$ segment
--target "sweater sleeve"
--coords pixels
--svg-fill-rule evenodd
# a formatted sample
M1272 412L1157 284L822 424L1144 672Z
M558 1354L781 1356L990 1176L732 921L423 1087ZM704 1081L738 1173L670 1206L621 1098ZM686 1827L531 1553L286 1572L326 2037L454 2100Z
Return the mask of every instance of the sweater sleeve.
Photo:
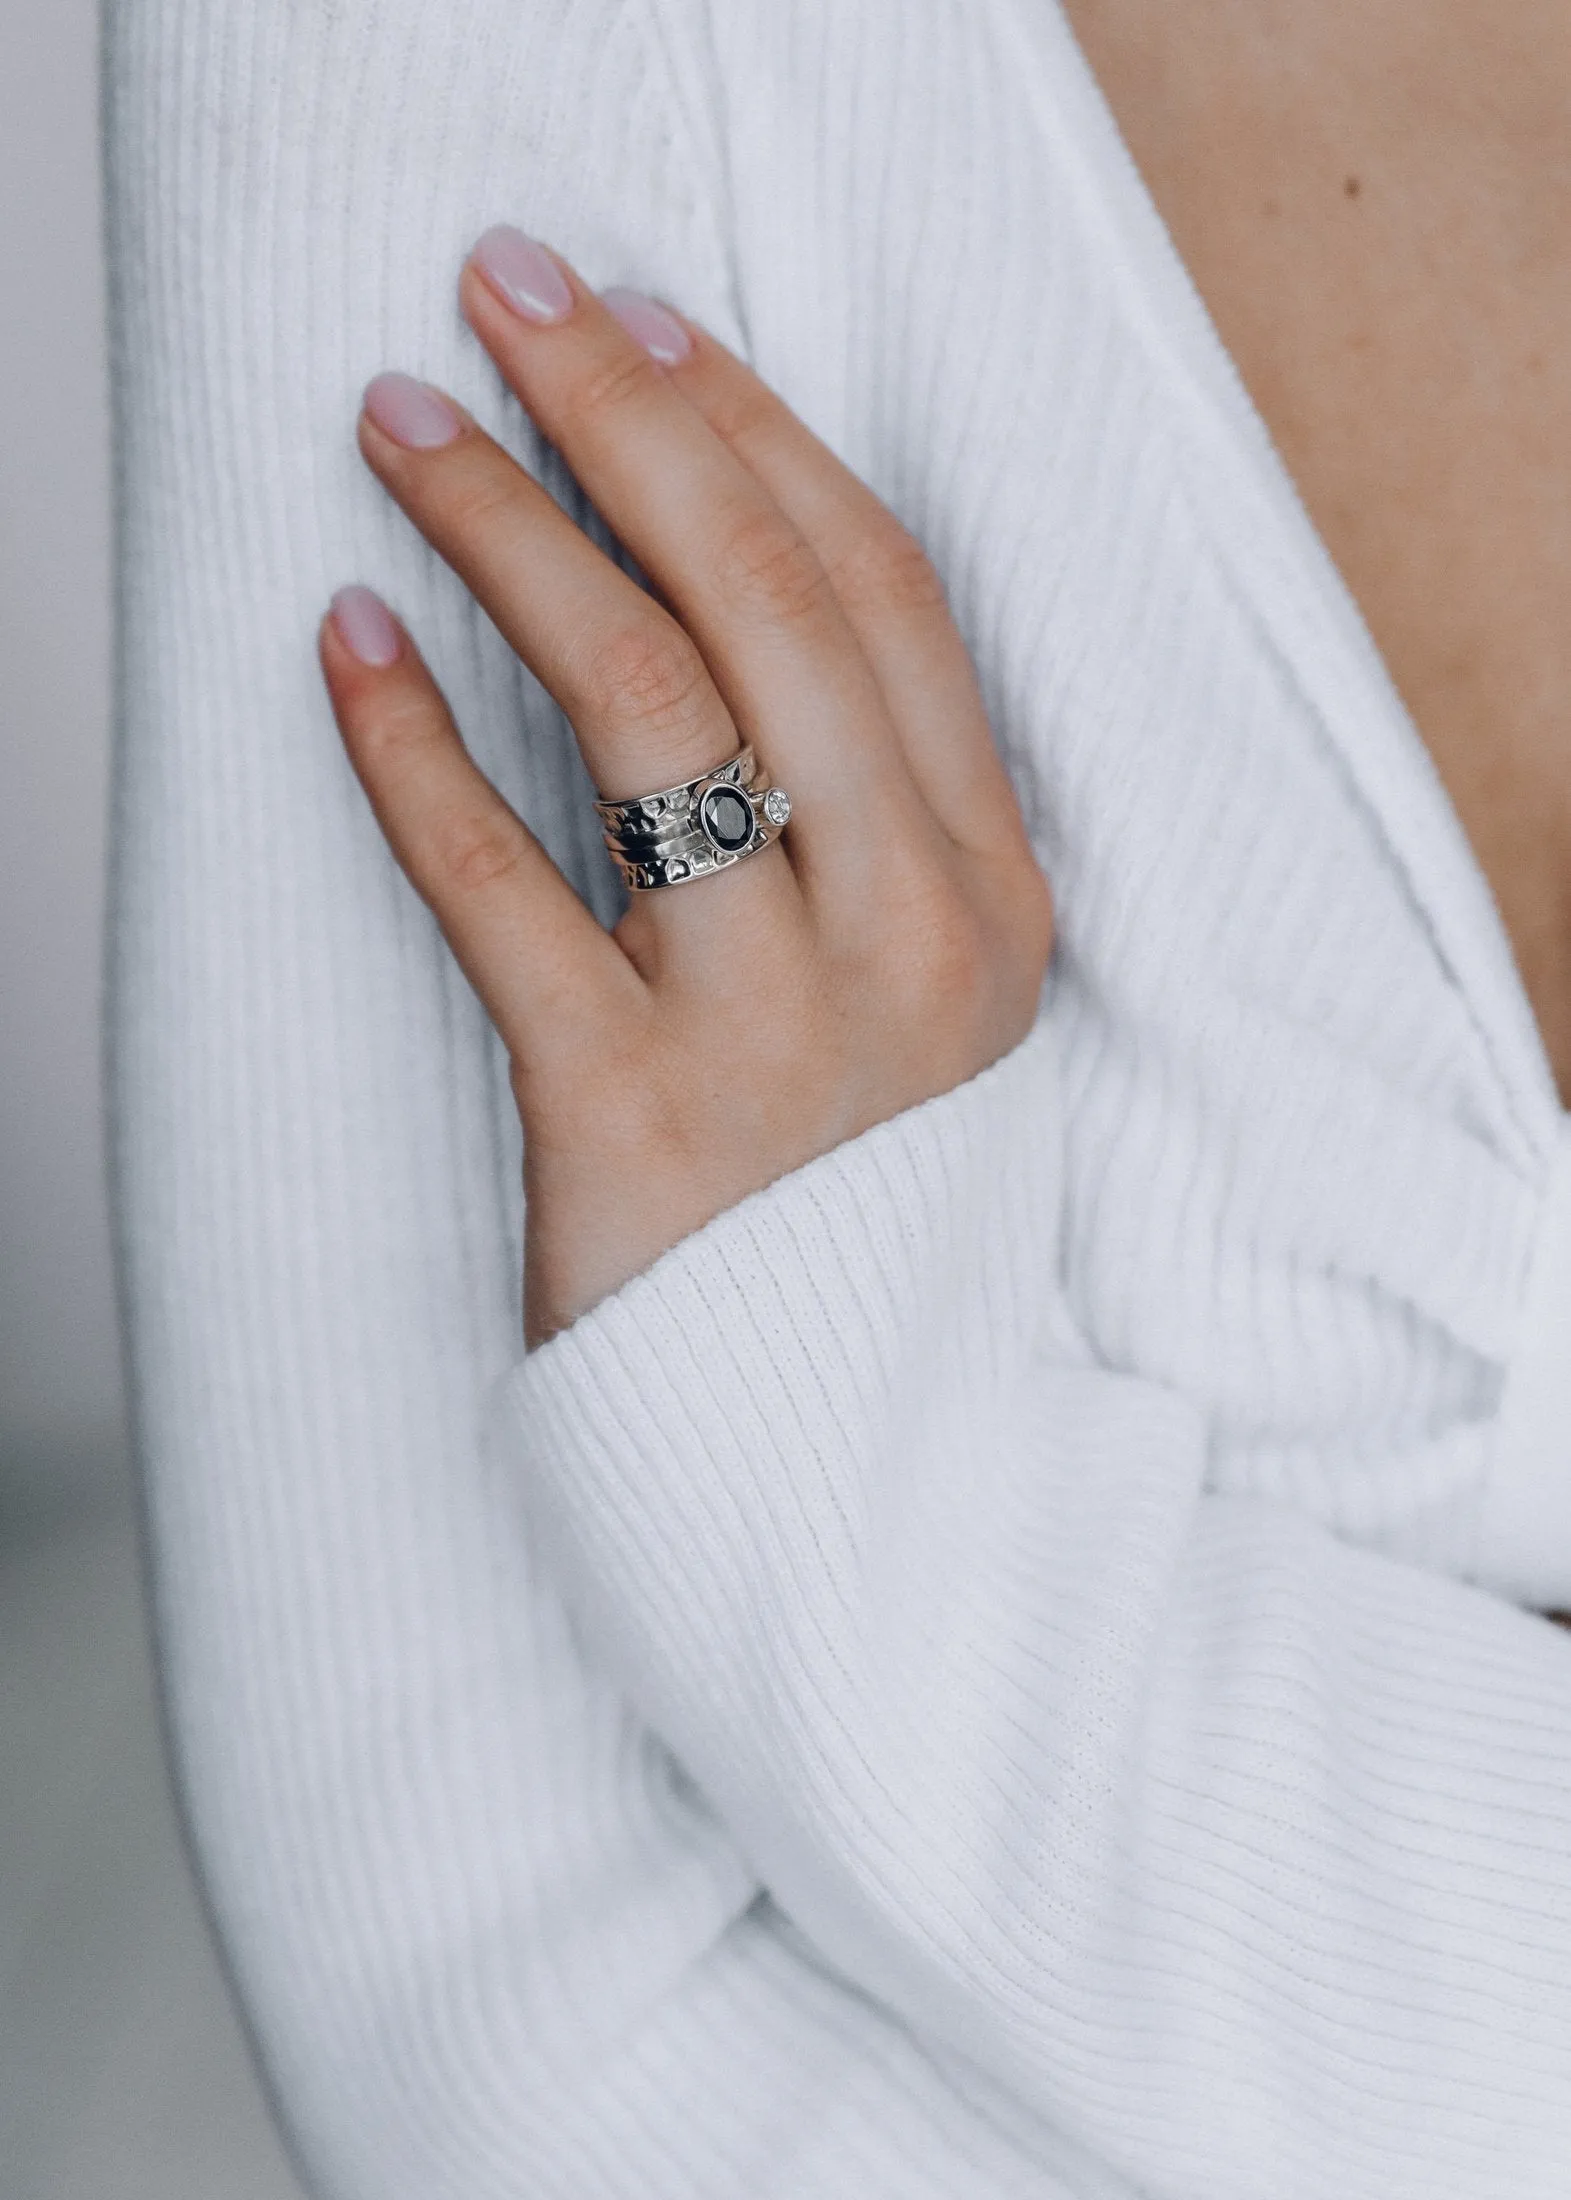
M1059 1106L1051 1012L1017 1050L966 1085L869 1131L720 1216L514 1368L495 1401L529 1505L587 1637L697 1781L782 1909L825 1957L937 2047L964 2054L1151 2194L1329 2200L1563 2193L1571 2150L1571 1643L1550 1623L1474 1588L1347 1545L1290 1508L1206 1490L1207 1429L1183 1396L1093 1364L1058 1298Z
M371 372L396 365L446 382L566 500L572 494L460 322L453 289L464 251L488 222L515 218L563 247L593 282L635 281L680 297L735 341L722 269L655 38L636 0L123 0L104 15L117 470L119 687L108 979L116 1236L163 1694L185 1826L220 1944L307 2190L332 2200L968 2200L1127 2200L1127 2187L973 2071L935 2055L799 1943L686 1777L582 1655L480 1426L478 1405L515 1351L521 1216L517 1128L500 1051L438 933L384 846L337 739L315 659L314 631L332 587L355 578L383 588L428 649L477 756L586 888L611 881L568 728L461 588L370 480L353 447L359 390Z

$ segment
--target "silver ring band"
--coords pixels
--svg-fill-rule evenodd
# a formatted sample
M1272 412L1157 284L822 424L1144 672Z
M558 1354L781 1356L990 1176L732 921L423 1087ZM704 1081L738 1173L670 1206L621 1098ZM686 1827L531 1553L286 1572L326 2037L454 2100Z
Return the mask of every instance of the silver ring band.
M770 845L779 836L792 811L790 799L783 789L766 785L751 747L746 745L725 762L679 785L634 798L595 801L606 844L629 889L640 890L676 885L721 870Z

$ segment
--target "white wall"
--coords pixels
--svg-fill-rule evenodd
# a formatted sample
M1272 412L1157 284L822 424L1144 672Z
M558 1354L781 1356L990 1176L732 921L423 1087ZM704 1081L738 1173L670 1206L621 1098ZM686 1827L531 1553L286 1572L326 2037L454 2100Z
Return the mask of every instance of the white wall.
M109 652L107 435L99 207L94 0L0 0L0 823L0 1502L26 1482L81 1486L109 1472L120 1450L121 1398L110 1285L101 1152L98 1024Z

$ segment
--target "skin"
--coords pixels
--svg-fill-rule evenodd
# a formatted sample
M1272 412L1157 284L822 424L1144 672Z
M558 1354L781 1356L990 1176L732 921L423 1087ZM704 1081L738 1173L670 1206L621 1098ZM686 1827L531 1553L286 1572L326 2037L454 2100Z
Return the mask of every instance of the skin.
M1425 740L1499 904L1563 1103L1571 1105L1571 443L1571 10L1555 0L1184 0L1067 0L1066 11L1160 212Z
M406 450L361 415L364 458L565 710L601 792L616 797L676 783L751 741L797 805L783 842L696 886L637 896L614 935L602 933L525 828L475 768L410 637L385 668L358 663L330 616L319 634L323 669L344 742L382 826L507 1043L526 1145L525 1339L533 1349L722 1208L831 1146L984 1068L1026 1033L1052 943L1052 911L936 573L894 519L736 358L689 320L690 356L660 365L561 262L575 301L566 321L535 327L509 311L473 264L460 282L463 311L502 374L648 575L661 601L638 589L469 418L441 450ZM1571 624L1571 50L1564 0L1315 0L1066 1L1068 14L1160 211L1429 748L1500 907L1562 1100L1571 1105ZM871 855L848 818L875 802L882 826Z
M1030 1029L1052 941L1051 900L994 745L968 655L929 560L892 515L734 355L690 321L688 358L661 365L558 257L574 301L564 320L535 325L509 308L471 261L461 276L461 309L502 374L665 600L633 582L467 414L441 448L405 448L361 412L363 457L567 713L599 791L613 799L675 784L729 757L746 737L796 804L784 838L718 875L638 895L612 935L604 931L475 764L411 638L385 667L359 662L332 614L319 631L322 666L347 751L388 839L505 1040L526 1143L525 1342L537 1346L726 1206L864 1129L965 1080L1007 1052Z

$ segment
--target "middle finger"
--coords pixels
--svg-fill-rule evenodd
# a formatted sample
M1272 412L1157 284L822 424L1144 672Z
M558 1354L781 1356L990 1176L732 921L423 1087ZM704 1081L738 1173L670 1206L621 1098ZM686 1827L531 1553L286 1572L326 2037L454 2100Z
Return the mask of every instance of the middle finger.
M653 794L705 773L735 754L738 731L694 643L675 618L605 555L548 493L444 394L403 374L382 374L367 384L359 426L360 449L404 510L469 587L508 641L568 716L596 789L610 800ZM699 909L677 889L637 896L640 912L623 940L648 977L659 941L679 947L713 934L717 894L732 932L739 920L782 938L803 898L785 850L777 845L701 884Z
M816 552L753 472L682 395L620 321L564 261L514 231L500 228L482 237L462 274L464 313L520 401L564 456L593 502L691 632L739 728L794 797L795 849L812 871L823 868L866 887L870 838L887 847L892 829L931 836L935 827L908 768L879 682ZM538 280L519 280L533 269L558 278L551 295ZM870 837L866 820L876 813L879 833Z

